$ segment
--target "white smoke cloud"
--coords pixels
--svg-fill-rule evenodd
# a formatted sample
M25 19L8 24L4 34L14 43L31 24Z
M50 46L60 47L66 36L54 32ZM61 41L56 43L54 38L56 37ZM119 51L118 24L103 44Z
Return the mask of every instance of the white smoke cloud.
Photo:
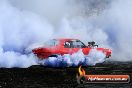
M122 57L124 61L127 60L132 60L131 49L132 48L131 43L132 45L131 36L131 25L132 21L131 16L132 12L131 9L132 1L129 0L124 2L125 1L119 0L113 1L110 5L106 4L105 8L108 5L109 7L105 9L103 5L97 3L99 7L93 7L91 8L90 6L91 2L86 1L90 4L86 4L85 2L81 1L77 1L57 0L54 2L50 0L15 0L1 0L0 3L0 58L0 62L1 66L12 67L20 66L21 67L27 67L32 64L36 64L36 59L32 61L29 63L31 56L32 58L35 56L24 54L24 50L32 44L37 43L43 42L49 39L58 37L77 38L81 39L82 40L86 43L87 39L89 41L95 40L96 42L104 47L108 47L112 48L113 52L112 59L114 60L118 60L122 61ZM98 10L93 13L93 11L90 11L90 8L93 10ZM6 64L6 59L9 64ZM27 65L23 64L26 63L27 61ZM17 60L19 58L21 61ZM83 2L80 4L78 3ZM99 14L98 12L99 9Z
M33 54L27 54L24 52L26 48L35 43L38 43L43 42L58 35L53 31L55 31L53 25L52 25L43 17L41 21L41 17L34 13L25 11L21 11L15 7L14 7L7 1L2 0L0 4L0 13L2 13L0 16L0 54L0 67L5 67L9 68L14 67L23 67L23 68L38 64L38 60L36 58ZM61 24L59 25L63 27L66 27L65 22ZM77 57L75 58L81 58L74 55L71 58ZM53 61L53 63L56 63L56 61ZM80 64L78 63L74 64L76 65ZM70 61L71 63L75 61ZM71 60L70 57L69 60ZM64 58L66 58L65 56ZM69 26L69 23L68 24ZM62 25L63 24L65 25ZM61 30L61 27L60 28ZM50 61L50 58L49 59Z
M45 59L39 62L41 64L45 66L59 67L63 67L76 66L81 65L85 66L94 65L98 63L101 63L105 61L105 54L100 51L95 50L97 49L92 49L88 55L86 57L83 53L82 50L79 50L78 52L71 55L67 54L65 54L62 56L58 56L57 58L55 57L50 57L47 59Z
M73 1L61 0L54 0L56 1L48 0L9 0L12 4L22 10L26 10L36 13L45 18L46 17L51 23L56 24L65 16L69 15L74 14L75 11L76 13L76 9L77 7L78 6L74 5ZM72 7L71 4L70 6L71 2L72 4ZM73 10L74 8L74 11Z
M95 1L89 0L91 1L84 0L86 1L76 0L71 1L63 0L57 0L54 2L51 0L31 0L33 1L27 0L29 1L25 0L20 1L16 0L10 0L11 3L18 8L22 10L27 10L38 14L43 17L48 19L48 21L52 24L55 31L54 33L55 37L60 37L71 38L78 38L82 40L86 43L88 40L91 41L95 40L96 41L101 45L106 46L108 46L107 41L108 36L107 35L102 29L94 27L96 26L92 24L91 23L93 19L97 19L98 15L97 17L96 15L89 18L89 14L88 16L85 16L85 12L89 12L85 10L89 10L90 11L90 7L93 11L94 9L93 7L93 9L89 6L87 6L88 5L92 4L92 3L97 1ZM99 4L98 7L101 5L102 5L99 10L102 8L105 8L105 3L101 4ZM95 10L98 10L97 6ZM90 14L95 12L91 12L92 13L87 13ZM85 5L86 7L85 9Z
M111 5L111 8L105 12L104 13L99 21L100 21L101 26L106 32L109 37L108 41L110 46L112 47L113 51L113 56L112 54L113 58L111 59L115 60L124 61L131 61L132 59L131 48L132 50L132 39L131 41L132 34L131 36L132 29L131 31L132 25L131 26L132 21L132 17L131 19L132 14L132 10L131 9L132 5L132 1L130 0L125 1L125 2L121 0L115 0L117 1L113 1Z
M0 67L4 67L8 68L17 67L26 68L32 65L38 65L38 63L36 62L38 62L36 58L35 59L34 55L31 54L27 55L23 55L17 52L11 51L4 52L0 51Z
M24 54L24 50L31 44L38 42L43 42L51 38L53 36L51 36L53 32L53 28L52 27L46 20L42 21L40 17L35 14L29 12L23 11L21 11L14 7L10 5L7 1L1 0L0 7L0 14L1 12L0 19L0 67L27 67L32 65L37 64L35 57L31 54L28 55Z

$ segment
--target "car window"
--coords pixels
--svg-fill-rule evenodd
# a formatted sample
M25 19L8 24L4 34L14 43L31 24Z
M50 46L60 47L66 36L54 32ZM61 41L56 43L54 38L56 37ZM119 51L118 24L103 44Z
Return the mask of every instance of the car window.
M72 42L70 41L66 41L64 45L65 48L71 48L71 46Z
M72 41L72 44L74 48L84 48L86 46L79 40L75 41Z
M86 46L79 40L72 40L70 41L66 41L64 45L65 48L85 48Z

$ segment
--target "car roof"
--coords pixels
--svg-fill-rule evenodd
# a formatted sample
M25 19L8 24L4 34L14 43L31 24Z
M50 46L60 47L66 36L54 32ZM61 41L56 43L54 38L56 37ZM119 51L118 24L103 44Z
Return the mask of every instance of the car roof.
M60 38L55 40L62 41L69 41L73 40L77 40L79 39L67 38Z
M60 44L64 44L64 42L68 41L77 40L79 39L67 38L57 38L59 39L54 39L60 41Z

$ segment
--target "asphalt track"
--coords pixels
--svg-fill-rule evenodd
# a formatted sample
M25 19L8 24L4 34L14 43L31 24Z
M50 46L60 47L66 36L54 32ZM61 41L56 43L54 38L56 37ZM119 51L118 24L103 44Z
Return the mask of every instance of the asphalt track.
M130 83L122 84L89 84L81 85L77 84L76 75L78 72L78 67L74 68L73 67L67 68L54 68L39 66L32 66L28 68L0 68L0 87L3 88L53 88L51 87L56 88L132 88L132 84L130 80ZM132 62L106 62L102 64L97 64L96 66L92 66L84 67L84 68L88 74L126 74L130 75L130 76L132 80Z

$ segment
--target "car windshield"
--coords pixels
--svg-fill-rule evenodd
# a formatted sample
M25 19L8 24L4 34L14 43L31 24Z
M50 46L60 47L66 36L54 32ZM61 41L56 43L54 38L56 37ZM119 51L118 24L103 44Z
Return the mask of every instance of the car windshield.
M44 44L46 47L50 47L58 45L59 41L55 40L57 39L54 39L50 40L44 43Z
M86 47L84 43L83 43L79 40L72 40L70 41L66 41L64 46L66 47L64 48L85 48Z

